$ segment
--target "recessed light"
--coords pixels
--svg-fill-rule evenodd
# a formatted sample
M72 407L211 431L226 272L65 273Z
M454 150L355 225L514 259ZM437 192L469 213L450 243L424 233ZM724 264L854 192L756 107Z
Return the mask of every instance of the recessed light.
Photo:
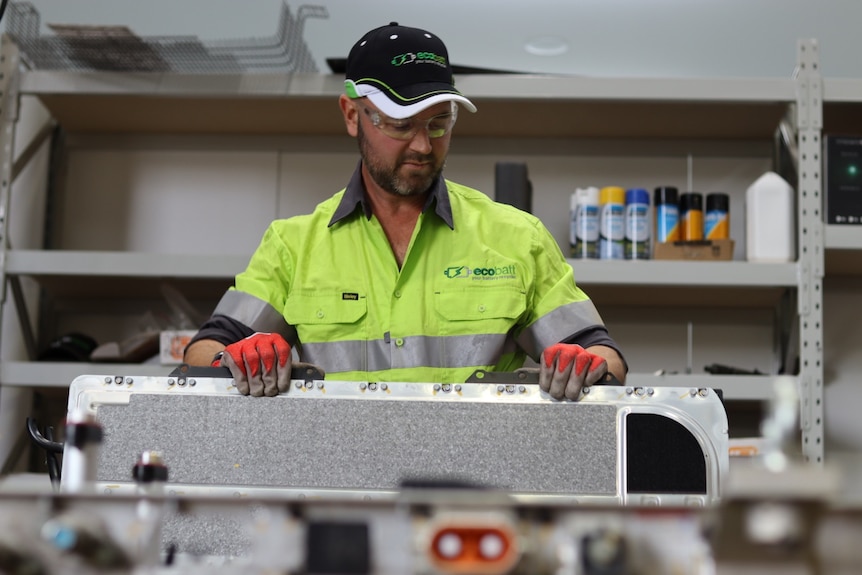
M525 44L524 49L530 54L538 56L558 56L564 54L568 51L569 45L565 39L557 36L540 36L530 40Z

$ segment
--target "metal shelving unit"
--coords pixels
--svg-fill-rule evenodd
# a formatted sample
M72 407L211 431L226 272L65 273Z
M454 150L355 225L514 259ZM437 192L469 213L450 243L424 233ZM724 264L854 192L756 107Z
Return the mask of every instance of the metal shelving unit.
M605 138L701 140L729 142L772 142L778 123L790 116L798 134L800 187L799 216L799 262L784 264L757 264L745 262L577 262L578 282L625 290L646 285L671 286L675 293L707 291L729 293L727 305L739 305L746 297L796 291L802 364L799 380L803 396L803 451L809 460L822 463L822 290L824 239L842 247L857 241L843 238L844 231L822 230L819 149L824 93L843 103L859 101L856 82L820 82L816 41L799 42L799 71L794 78L693 78L687 79L603 78L515 75L482 75L457 77L457 84L482 108L482 114L459 117L459 138ZM221 137L232 135L325 136L343 133L342 121L332 112L333 100L342 90L341 77L318 74L204 74L36 71L19 73L12 67L2 89L8 102L24 94L37 97L64 129L73 134L168 133ZM26 275L65 286L94 279L101 286L117 279L144 281L166 277L217 282L228 280L245 264L245 257L173 256L108 252L2 251L1 279ZM5 363L0 365L0 384L62 387L83 371L104 375L164 373L164 366ZM721 387L727 399L762 400L770 396L769 376L656 375L631 373L631 385ZM11 153L8 133L4 132L5 160ZM14 53L14 45L5 43L3 54ZM514 104L519 114L510 114Z

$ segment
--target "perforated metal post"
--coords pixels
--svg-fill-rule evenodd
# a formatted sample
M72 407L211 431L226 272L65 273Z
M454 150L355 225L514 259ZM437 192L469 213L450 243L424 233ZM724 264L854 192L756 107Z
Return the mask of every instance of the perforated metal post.
M17 84L18 50L16 45L4 34L0 40L0 310L6 299L6 258L8 246L8 225L12 180L15 125L18 117L18 97ZM0 311L0 319L2 319L2 311Z
M821 142L822 116L822 81L819 68L819 47L816 39L799 40L795 78L797 89L797 133L799 154L798 201L799 293L798 302L800 349L800 419L802 438L802 451L806 461L820 465L824 463L823 384L823 311L824 239L822 213Z

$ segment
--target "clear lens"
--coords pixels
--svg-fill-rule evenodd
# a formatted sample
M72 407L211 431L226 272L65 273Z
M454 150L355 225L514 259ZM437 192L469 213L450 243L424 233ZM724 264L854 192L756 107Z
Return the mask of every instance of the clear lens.
M453 127L457 118L457 103L451 102L451 113L441 114L425 120L419 120L415 118L397 119L390 118L378 111L369 109L361 104L360 106L373 124L386 135L394 139L403 140L412 140L424 126L429 138L434 139L445 136Z

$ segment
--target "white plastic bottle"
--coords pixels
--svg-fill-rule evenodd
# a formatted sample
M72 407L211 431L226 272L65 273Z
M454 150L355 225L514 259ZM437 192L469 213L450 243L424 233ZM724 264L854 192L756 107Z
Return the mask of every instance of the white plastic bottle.
M788 182L773 172L767 172L750 185L746 192L746 257L749 262L790 262L796 259L794 191Z

